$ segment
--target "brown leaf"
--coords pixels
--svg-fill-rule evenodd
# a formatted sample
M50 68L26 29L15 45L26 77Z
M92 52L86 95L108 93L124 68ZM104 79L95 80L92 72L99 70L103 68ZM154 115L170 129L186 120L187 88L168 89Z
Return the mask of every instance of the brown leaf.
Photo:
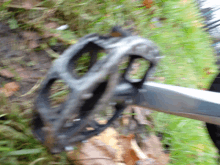
M60 34L56 33L55 35L55 33L51 33L51 32L45 30L43 34L43 37L46 38L55 37L56 38L60 37Z
M35 40L31 40L33 41L29 41L29 47L30 49L34 49L40 46L39 45Z
M8 78L13 78L14 76L15 75L6 69L2 69L0 72L0 75L5 77Z
M50 29L54 29L58 27L58 24L55 22L50 22L45 24L45 28Z
M139 124L144 125L150 125L149 121L147 121L146 117L144 113L145 113L145 109L143 108L138 107L136 106L131 107L133 108L134 113L135 113L137 114L133 117L138 121Z
M123 160L122 155L122 150L120 146L119 144L118 146L118 136L119 136L118 132L114 129L110 127L109 127L98 136L92 137L91 140L96 139L101 141L107 145L111 146L111 147L117 151L116 157L115 160L117 161L121 161ZM106 123L104 122L98 122L101 124Z
M43 75L37 72L33 72L24 68L19 65L14 65L12 66L22 79L23 79L33 82L37 82L35 81L43 76Z
M75 162L73 163L77 165L79 164L84 165L91 165L95 164L100 165L104 165L108 164L111 165L115 165L117 160L118 161L122 161L124 159L118 159L118 157L123 154L120 150L118 143L117 136L118 138L118 133L112 128L107 128L107 129L98 136L97 136L90 138L88 142L86 143L79 144L77 147L78 149L68 153L68 157Z
M137 142L133 139L134 137L134 135L132 134L128 136L121 135L120 138L120 143L122 146L124 151L123 153L123 157L126 164L127 165L135 165L137 162L138 161L142 160L143 162L143 160L148 158L141 150L136 143Z
M16 82L12 82L5 84L3 88L0 88L0 93L4 93L6 97L8 97L12 96L15 92L19 90L20 87L18 83Z
M18 67L17 66L16 71L19 75L21 78L25 79L29 79L30 77L30 72L21 67Z
M88 142L86 143L80 144L80 146L77 146L78 149L68 153L68 156L70 160L74 161L74 164L77 165L107 165L105 164L111 165L115 165L115 163L112 158L107 155L103 150L97 147L90 142Z
M107 145L100 140L96 139L95 139L91 141L93 144L94 145L98 148L104 152L106 152L104 153L110 157L110 158L115 159L116 157L116 150L110 146L108 145Z
M137 155L138 158L143 160L148 158L143 152L138 145L136 141L137 140L132 139L131 142L131 146L133 150L134 150Z
M151 7L153 3L153 1L151 0L144 0L143 4L145 4L143 5L147 7L145 8L151 8Z
M38 40L39 38L38 34L35 32L28 31L24 31L22 34L22 35L24 38L25 39L29 41L30 40Z
M114 37L119 37L123 35L119 32L112 32L110 35Z
M143 142L142 147L143 145L142 150L145 154L146 155L150 158L156 159L154 160L160 165L164 165L168 164L169 160L169 155L164 153L163 150L162 144L161 143L158 137L154 135L151 135L148 139Z
M33 7L39 3L37 0L25 0L25 1L22 6L23 8L29 10L33 8Z
M23 3L23 8L26 9L32 9L34 7L31 1L30 0L26 0L24 4Z

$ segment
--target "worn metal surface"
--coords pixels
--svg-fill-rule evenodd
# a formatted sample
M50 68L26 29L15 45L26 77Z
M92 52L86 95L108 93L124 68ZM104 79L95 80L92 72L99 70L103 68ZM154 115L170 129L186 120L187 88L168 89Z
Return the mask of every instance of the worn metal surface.
M151 82L146 82L143 86L141 90L140 90L135 98L134 104L152 109L158 111L185 117L199 120L211 123L220 125L220 93L213 92L187 88Z
M97 34L91 34L81 38L77 44L73 45L69 48L55 61L46 78L41 85L41 88L38 96L36 100L33 123L33 134L54 153L58 153L60 152L73 143L79 142L99 133L111 124L120 114L126 106L129 101L134 97L144 82L153 72L159 59L159 51L154 43L147 39L136 36L129 35L129 33L123 31L119 28L113 28L114 35L117 31L122 35L116 35L120 37L112 37L111 35L101 36ZM125 57L129 57L130 59L129 63L132 63L135 59L140 58L147 59L150 63L150 67L143 77L143 79L137 82L132 82L128 81L124 73L120 78L120 84L119 81L119 70L118 66ZM112 96L118 82L120 88L127 84L132 85L133 94L122 90L118 93L118 97L115 101L115 115L110 119L106 125L100 125L94 120L93 115L105 107ZM57 108L51 108L49 97L50 88L55 81L60 79L64 80L70 90L69 99ZM89 71L82 77L78 77L74 71L75 65L75 61L85 52L90 52L91 58L91 65ZM99 61L96 60L98 51L102 50L107 51L107 56L103 59ZM91 132L86 129L88 126L95 128ZM128 72L129 64L128 67L125 73ZM106 77L110 77L107 80ZM118 98L124 98L121 100Z

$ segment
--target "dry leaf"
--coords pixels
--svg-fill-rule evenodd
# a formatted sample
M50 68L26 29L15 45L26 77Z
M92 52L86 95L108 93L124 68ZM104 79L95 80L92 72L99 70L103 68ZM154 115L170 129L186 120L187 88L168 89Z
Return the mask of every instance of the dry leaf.
M22 79L25 79L25 81L33 82L37 82L35 81L39 79L43 76L43 74L36 72L34 72L30 70L28 70L24 68L19 65L14 64L16 65L11 65L11 67L15 69L15 70Z
M30 0L28 0L23 4L23 8L28 9L32 9L34 7Z
M19 90L19 88L20 88L18 83L16 82L11 82L6 84L5 84L3 88L0 88L0 93L4 93L6 97L8 97L12 96L15 92Z
M160 165L164 165L168 164L169 160L169 154L165 154L163 151L163 148L161 143L158 137L154 135L152 135L146 140L142 142L144 143L140 146L144 146L142 148L142 150L145 154L146 155L150 158L152 158Z
M120 145L118 145L118 136L119 136L118 132L114 129L110 127L109 127L98 136L92 137L91 140L95 140L93 139L99 140L106 144L107 145L108 145L117 151L117 152L116 156L115 161L121 161L123 160L122 155L122 150ZM103 122L99 122L100 124Z
M153 1L151 0L144 0L143 4L145 4L143 5L147 7L145 8L151 8L151 7L153 3Z
M91 165L95 164L100 165L105 165L107 164L112 165L117 163L115 162L119 162L123 161L122 157L122 153L120 145L118 143L118 134L113 128L109 127L103 132L98 136L95 136L89 139L90 140L86 143L79 144L77 147L78 149L68 153L68 157L72 160L73 160L76 165L78 164L85 165L91 164Z
M110 35L114 37L121 37L123 35L119 32L112 32Z
M55 37L56 38L60 38L60 34L56 33L52 33L46 30L43 32L43 37L46 38Z
M107 145L100 140L96 139L94 139L90 141L94 144L92 145L94 145L98 148L99 148L104 152L106 152L104 153L113 159L117 158L116 157L116 150L110 146L108 145Z
M96 139L100 140L105 143L105 144L110 145L114 148L116 148L117 144L117 139L115 138L119 135L118 134L113 128L110 127L103 132L103 133L96 137Z
M30 40L38 40L39 38L38 34L35 32L28 31L24 31L22 34L22 35L24 38L25 39L29 41Z
M25 1L22 6L23 8L29 10L33 8L33 7L39 3L37 0L25 0Z
M8 78L13 78L14 76L15 75L6 69L2 69L0 72L0 75L5 77Z
M115 165L115 163L111 157L102 150L102 148L98 147L89 141L90 142L80 144L80 146L78 146L78 149L68 153L68 156L70 160L74 161L74 164L79 165L77 164L84 165L107 165L105 164L111 165ZM107 150L106 147L105 150ZM96 143L98 143L97 141Z
M54 29L58 27L58 24L54 22L50 22L50 23L45 24L45 28L50 29Z
M137 106L128 106L125 110L123 116L118 120L114 123L115 125L116 130L120 132L122 134L127 135L131 133L135 133L138 137L140 135L138 134L145 132L145 126L147 125L151 127L153 127L154 126L152 120L153 120L151 116L150 115L151 111Z
M33 40L29 41L29 47L30 49L34 49L40 46L39 45L36 41L37 40Z
M134 115L134 117L138 122L139 124L144 125L152 125L148 122L150 121L147 121L145 114L145 109L140 107L134 106L132 108L134 112L136 115Z
M124 160L126 164L127 165L134 165L138 164L143 165L150 165L152 160L153 159L149 159L149 157L145 155L138 145L137 144L133 134L128 136L121 135L120 138L120 142L122 146L124 151L123 156Z
M131 145L131 141L134 137L133 133L132 135L127 136L121 135L120 138L120 143L122 146L124 151L122 157L123 155L124 161L126 164L127 165L135 165L138 160L140 160L133 149L132 149Z
M29 48L31 49L35 49L35 48L39 47L38 41L40 38L36 32L26 31L22 33L23 38L25 39L27 43Z
M16 70L17 74L18 73L21 78L25 79L29 79L30 77L30 71L28 71L21 67L17 67Z

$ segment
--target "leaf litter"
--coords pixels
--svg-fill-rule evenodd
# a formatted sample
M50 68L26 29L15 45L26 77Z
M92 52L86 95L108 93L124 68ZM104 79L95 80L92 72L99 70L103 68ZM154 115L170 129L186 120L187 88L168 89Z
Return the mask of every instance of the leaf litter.
M77 165L94 165L92 164L101 165L111 164L118 165L165 165L169 163L169 154L165 154L161 143L158 137L153 134L149 135L143 132L143 127L138 131L133 130L137 130L140 125L148 125L152 126L146 117L150 115L151 111L138 107L131 107L126 109L126 113L119 119L118 124L120 123L120 127L127 127L127 135L122 134L122 128L109 127L99 135L91 138L85 143L81 143L76 146L77 149L72 151L68 152L68 157ZM129 129L133 119L136 120L136 124L133 123L133 129ZM137 135L140 135L140 131L141 129L142 133L142 138L137 139ZM99 121L102 123L106 123L106 121Z

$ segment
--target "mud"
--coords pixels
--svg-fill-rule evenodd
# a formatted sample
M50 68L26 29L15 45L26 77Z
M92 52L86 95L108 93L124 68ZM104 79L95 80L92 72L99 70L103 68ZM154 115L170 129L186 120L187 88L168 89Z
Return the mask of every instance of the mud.
M11 78L6 78L8 76L0 75L0 87L3 87L6 83L15 81L19 83L20 89L15 95L10 97L10 99L26 99L34 96L34 93L25 97L19 97L26 93L33 88L35 84L45 76L52 63L52 60L48 54L43 50L34 51L28 48L27 42L23 36L23 30L11 30L7 24L3 22L0 22L0 69L6 69L14 74L15 76Z

